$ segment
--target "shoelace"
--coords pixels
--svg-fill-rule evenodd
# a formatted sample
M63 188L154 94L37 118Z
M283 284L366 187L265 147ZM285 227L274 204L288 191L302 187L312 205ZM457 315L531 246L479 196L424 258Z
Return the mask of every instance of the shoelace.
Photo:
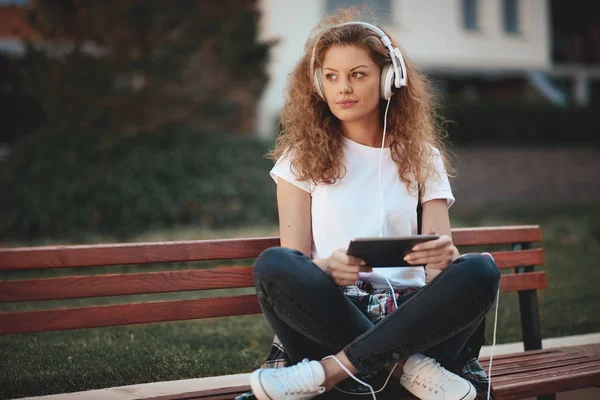
M279 376L282 377L281 382L284 388L284 392L287 394L305 394L320 393L324 390L319 386L315 389L315 380L314 373L308 359L304 359L303 361L293 366L287 368L283 368L275 373Z
M445 369L437 362L430 358L426 358L417 362L416 367L417 369L417 373L412 375L410 381L416 383L424 383L431 384L432 378L436 376L442 375L445 379L445 381L441 382L437 386L441 387L447 383L452 380L451 375L447 374Z

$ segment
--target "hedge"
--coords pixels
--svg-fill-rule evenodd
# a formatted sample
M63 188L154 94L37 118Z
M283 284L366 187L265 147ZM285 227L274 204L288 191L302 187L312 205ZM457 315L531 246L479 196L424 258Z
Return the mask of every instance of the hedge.
M52 134L44 132L30 136L18 144L0 167L0 234L3 238L26 239L53 236L77 240L77 236L88 233L107 234L121 239L150 230L188 225L205 228L232 227L240 225L276 223L277 213L274 184L268 174L273 162L263 157L272 143L252 137L228 135L201 135L172 129L150 135L125 136L121 135L101 136L67 133Z

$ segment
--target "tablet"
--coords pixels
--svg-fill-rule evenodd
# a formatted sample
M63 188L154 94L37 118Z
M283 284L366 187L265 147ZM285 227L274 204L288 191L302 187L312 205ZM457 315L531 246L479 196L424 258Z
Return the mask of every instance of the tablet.
M411 251L412 247L421 242L438 239L439 235L413 235L415 236L378 238L359 238L351 240L347 252L347 254L364 260L368 266L375 267L414 267L419 265L412 265L406 262L403 258Z

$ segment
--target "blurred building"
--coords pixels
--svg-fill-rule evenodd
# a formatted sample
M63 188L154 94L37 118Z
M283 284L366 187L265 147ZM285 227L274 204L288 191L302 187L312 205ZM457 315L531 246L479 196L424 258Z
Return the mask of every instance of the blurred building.
M594 2L575 0L569 2L544 0L307 0L300 2L293 0L261 0L262 22L262 38L267 39L277 38L281 41L273 50L269 72L270 82L262 99L259 114L259 131L264 135L272 134L274 125L283 102L283 93L287 78L302 54L304 43L310 31L324 15L339 7L366 4L374 13L375 22L396 39L409 58L432 76L441 95L450 99L469 102L490 99L502 101L516 99L534 102L549 102L560 106L570 103L584 106L597 99L590 94L600 80L600 18L592 10Z
M23 41L35 38L37 34L26 21L25 14L25 9L22 7L27 4L27 0L0 0L0 52L8 54L20 55L25 51L25 47Z

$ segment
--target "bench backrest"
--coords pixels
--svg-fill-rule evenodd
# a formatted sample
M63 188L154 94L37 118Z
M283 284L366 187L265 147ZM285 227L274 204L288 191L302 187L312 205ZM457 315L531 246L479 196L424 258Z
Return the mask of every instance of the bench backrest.
M242 259L254 258L267 248L279 245L279 237L264 238L118 244L60 246L0 249L0 271L36 270L54 268L81 268L85 267L209 260ZM154 293L253 287L251 266L229 266L203 269L80 276L64 276L53 278L0 280L0 302L6 303ZM9 334L195 319L261 313L255 293L233 296L165 301L159 301L23 311L0 312L0 334ZM491 251L500 269L515 268L513 274L502 274L500 291L533 291L548 286L545 271L535 272L533 266L544 265L543 248L532 248L532 244L541 241L540 226L512 226L514 227L456 228L452 230L454 243L464 251L466 246L480 246L506 244L511 246L508 251Z

